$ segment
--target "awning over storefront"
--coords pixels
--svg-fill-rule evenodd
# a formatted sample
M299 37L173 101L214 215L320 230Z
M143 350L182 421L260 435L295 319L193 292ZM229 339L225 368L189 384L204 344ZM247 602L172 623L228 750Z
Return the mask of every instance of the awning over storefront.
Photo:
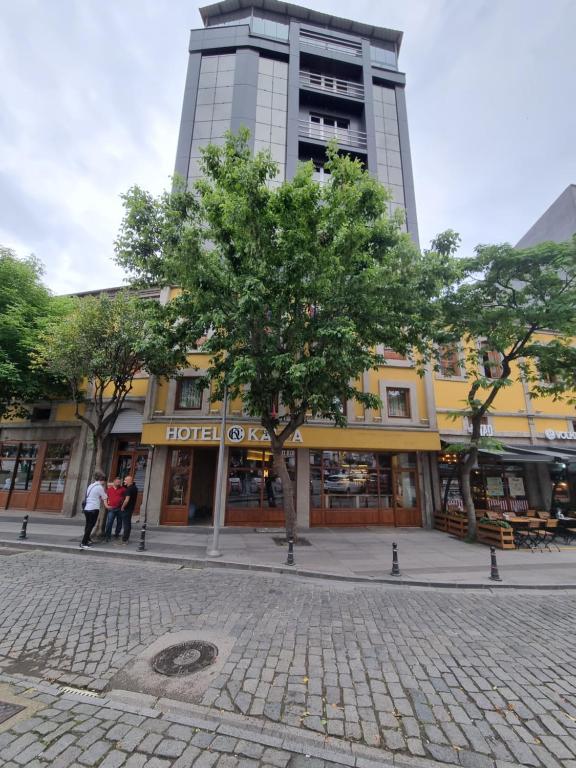
M567 463L576 461L576 452L570 453L565 449L560 450L554 448L540 447L534 446L529 448L525 448L521 446L503 445L503 450L501 451L480 449L480 453L497 459L504 463L539 463L548 464L553 463L556 458Z
M438 433L431 431L405 430L389 430L378 426L370 427L354 427L340 428L329 425L305 425L296 431L291 440L286 443L286 448L308 448L332 450L340 449L362 451L384 450L403 451L439 451L441 447ZM142 443L156 445L189 446L217 446L220 434L220 426L213 422L187 423L183 422L144 423L142 433ZM263 446L269 445L268 435L262 427L253 423L231 422L226 425L226 444L230 446L247 447L259 444Z

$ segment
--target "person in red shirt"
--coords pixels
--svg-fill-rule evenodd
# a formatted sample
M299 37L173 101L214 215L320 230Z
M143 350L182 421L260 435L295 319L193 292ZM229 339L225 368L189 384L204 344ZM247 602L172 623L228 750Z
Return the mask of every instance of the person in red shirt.
M122 480L117 476L113 481L112 485L108 487L108 511L105 532L105 541L110 543L114 522L116 522L116 527L115 538L118 538L121 524L121 517L120 513L126 493L126 489L122 485Z

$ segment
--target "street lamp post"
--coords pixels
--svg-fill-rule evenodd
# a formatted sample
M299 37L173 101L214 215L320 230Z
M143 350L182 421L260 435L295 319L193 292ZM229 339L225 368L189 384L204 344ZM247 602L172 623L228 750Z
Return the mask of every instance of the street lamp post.
M225 442L226 420L228 397L228 390L226 385L224 385L224 393L222 407L221 427L217 468L217 473L213 522L213 531L212 546L207 552L207 557L217 558L222 554L218 547L222 515L222 493L225 469L224 466Z

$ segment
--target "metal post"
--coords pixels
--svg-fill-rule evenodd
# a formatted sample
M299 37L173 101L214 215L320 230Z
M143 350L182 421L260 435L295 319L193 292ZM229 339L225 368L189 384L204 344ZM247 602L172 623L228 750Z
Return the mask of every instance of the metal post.
M496 549L492 544L490 547L491 563L490 580L497 581L502 581L501 576L500 578L496 559Z
M225 469L224 464L225 444L226 421L228 402L228 392L227 385L224 385L224 393L223 398L218 460L213 520L213 531L212 546L207 552L207 557L218 557L222 554L218 547L221 523L223 517L222 512L222 493Z
M399 567L398 557L397 544L393 542L392 547L393 551L392 555L392 565L391 576L399 576L401 575Z
M145 541L147 526L147 511L151 480L151 476L154 453L154 445L149 450L147 465L147 475L146 496L143 502L144 511L139 543L138 542L137 552L142 552L146 550ZM142 518L142 506L139 513Z
M288 539L288 553L287 558L286 565L290 566L294 566L295 563L294 558L294 540L292 537Z
M23 517L22 525L18 538L19 540L23 540L27 539L27 528L29 517L28 513Z
M142 552L146 550L145 542L146 530L146 523L143 523L141 527L140 538L139 543L137 549L138 552Z

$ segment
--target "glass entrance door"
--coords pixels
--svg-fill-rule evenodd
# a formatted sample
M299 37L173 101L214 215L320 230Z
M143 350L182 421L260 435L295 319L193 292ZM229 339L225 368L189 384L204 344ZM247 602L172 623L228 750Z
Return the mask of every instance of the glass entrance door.
M123 480L127 476L132 476L137 487L138 493L134 514L139 514L141 504L142 500L148 459L148 449L141 445L139 441L140 436L126 436L118 439L115 446L115 452L112 467L112 479L117 476Z

